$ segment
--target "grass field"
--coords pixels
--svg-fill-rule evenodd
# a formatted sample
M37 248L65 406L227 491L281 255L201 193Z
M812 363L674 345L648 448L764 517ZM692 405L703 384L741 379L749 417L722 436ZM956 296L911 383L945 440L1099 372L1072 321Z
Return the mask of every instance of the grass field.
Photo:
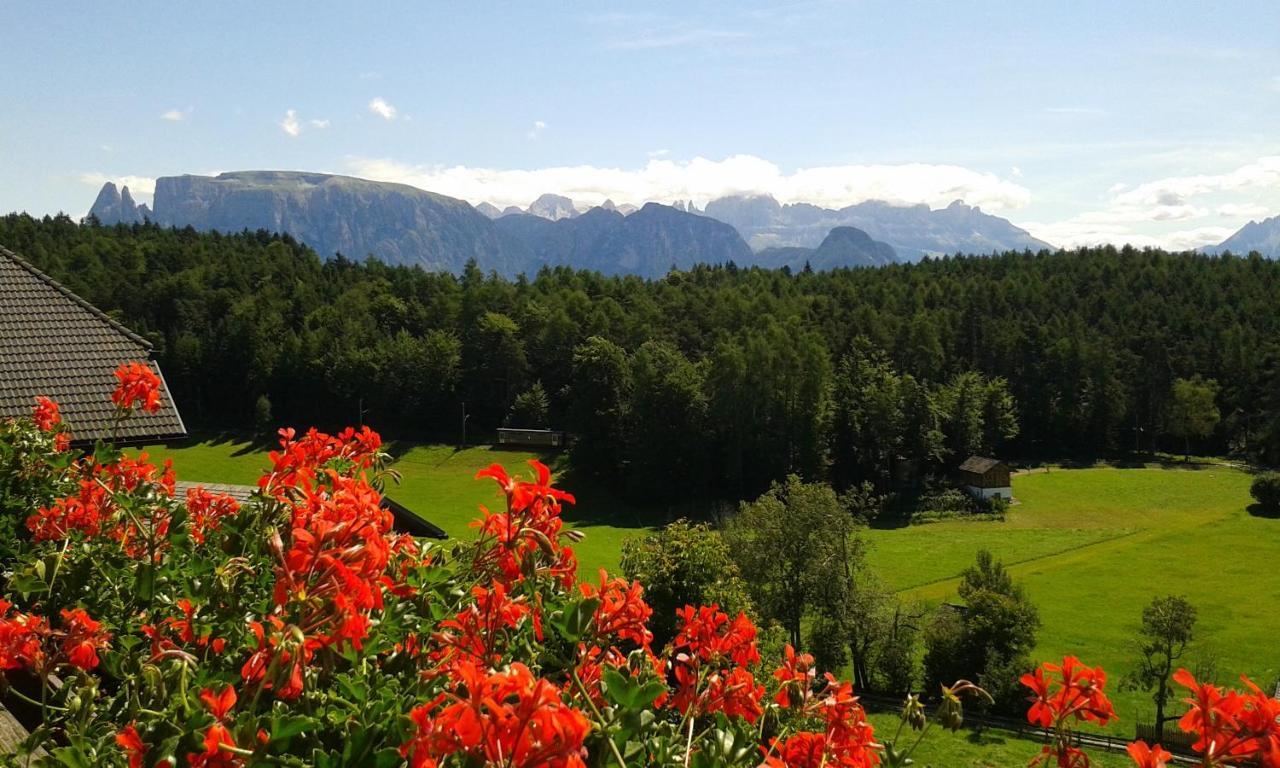
M927 733L912 757L919 768L1023 768L1040 750L1040 743L1031 740L1019 738L1011 734L991 729L980 731L963 729L953 734L935 727ZM1118 753L1106 753L1100 750L1090 750L1091 767L1096 768L1131 768L1133 764L1125 755ZM899 725L898 716L891 714L871 714L870 719L876 728L878 738L892 738ZM901 747L909 746L917 736L904 728Z
M1184 594L1199 610L1197 657L1214 657L1221 681L1234 683L1236 674L1247 673L1264 686L1273 686L1280 675L1280 611L1276 611L1280 587L1280 521L1249 514L1248 473L1220 465L1197 469L1159 468L1058 470L1014 477L1014 493L1021 503L1011 508L1005 522L950 522L892 530L870 530L871 560L876 570L905 596L933 603L955 594L955 577L984 546L1006 561L1038 607L1043 623L1036 655L1043 660L1074 652L1088 663L1105 665L1115 681L1133 665L1133 639L1144 606L1156 594ZM1123 718L1112 732L1130 732L1136 719L1150 720L1152 708L1144 693L1115 691L1113 697Z
M955 595L956 577L984 546L1004 560L1038 605L1043 623L1036 658L1051 659L1070 652L1110 670L1114 687L1133 662L1132 640L1144 605L1156 594L1183 594L1200 609L1198 656L1214 656L1222 683L1244 672L1266 687L1274 685L1280 673L1280 567L1280 521L1249 514L1249 474L1226 466L1204 465L1200 468L1100 468L1059 470L1014 476L1014 493L1019 500L1003 522L954 522L867 531L872 567L906 598L934 604ZM494 485L473 480L475 471L495 461L515 470L534 454L512 451L415 446L399 454L395 466L403 480L390 494L456 536L465 536L479 504L499 502ZM586 574L599 567L616 568L623 539L646 532L634 510L611 504L608 494L569 487L580 495L580 504L565 516L588 537L577 549ZM266 458L249 444L223 441L149 447L153 456L173 458L181 479L253 483ZM1027 743L973 745L975 763L959 752L963 736L941 740L935 766L972 766L1016 764L979 761L1007 749L1023 756ZM1115 691L1113 697L1123 718L1111 732L1128 735L1136 720L1150 720L1152 707L1144 693Z
M497 450L484 446L459 450L446 446L392 446L393 468L401 475L400 482L387 488L387 494L445 530L452 538L470 535L469 523L480 516L479 504L497 508L502 500L492 480L474 480L475 472L496 462L513 472L528 473L527 460L537 457L554 467L555 457L525 451ZM179 479L196 482L254 484L269 462L263 447L231 438L147 446L143 448L154 460L173 459ZM616 572L623 539L647 533L631 509L610 503L606 494L576 489L579 504L567 508L564 515L570 526L584 532L587 538L575 548L584 577L602 567Z

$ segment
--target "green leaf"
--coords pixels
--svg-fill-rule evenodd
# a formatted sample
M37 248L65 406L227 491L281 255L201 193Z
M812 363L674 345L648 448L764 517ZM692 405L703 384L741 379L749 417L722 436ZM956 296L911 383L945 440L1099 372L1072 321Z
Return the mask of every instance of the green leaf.
M313 718L301 715L285 716L272 717L270 736L272 742L289 740L293 737L319 725Z
M568 642L573 643L578 642L590 626L596 610L600 604L600 600L596 598L589 598L576 603L560 616L553 617L549 621Z
M403 760L398 749L389 747L376 752L373 756L373 760L371 764L374 768L393 768L402 764Z
M141 601L150 601L154 598L155 592L156 570L153 564L148 563L142 565L138 570L135 588L137 598Z
M643 684L615 669L607 668L602 671L602 676L608 697L621 707L632 710L642 710L651 706L661 694L667 690L665 683L659 680L651 680Z

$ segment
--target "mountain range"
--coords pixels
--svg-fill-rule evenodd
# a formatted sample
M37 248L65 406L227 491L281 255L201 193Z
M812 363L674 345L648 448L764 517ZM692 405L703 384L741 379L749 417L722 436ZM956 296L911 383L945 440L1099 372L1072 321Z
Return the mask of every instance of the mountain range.
M878 201L869 201L835 210L804 203L782 205L769 195L721 197L707 204L704 214L733 225L755 250L782 247L816 247L835 227L854 227L892 246L901 260L916 261L923 256L961 253L982 254L1008 250L1052 250L1053 246L1036 238L1008 221L957 201L945 208L934 210L925 205L900 206Z
M326 174L284 171L243 171L210 176L185 175L159 178L152 208L135 203L128 188L106 182L89 212L103 223L154 221L161 225L225 231L262 229L291 234L327 257L339 252L355 259L370 255L392 264L414 264L430 270L460 271L468 260L506 275L531 274L544 265L591 269L608 274L664 275L670 267L686 268L697 263L733 263L748 266L826 269L883 265L938 254L1053 248L1005 220L959 202L935 211L925 205L899 206L873 201L834 210L802 203L782 205L768 195L732 196L713 200L701 212L692 202L648 203L640 208L611 202L585 209L565 196L545 194L525 209L467 202L405 185ZM1247 226L1213 250L1280 252L1280 217Z
M1221 253L1229 251L1237 255L1245 255L1255 251L1269 258L1280 258L1280 215L1260 221L1251 221L1218 245L1202 249L1209 253Z

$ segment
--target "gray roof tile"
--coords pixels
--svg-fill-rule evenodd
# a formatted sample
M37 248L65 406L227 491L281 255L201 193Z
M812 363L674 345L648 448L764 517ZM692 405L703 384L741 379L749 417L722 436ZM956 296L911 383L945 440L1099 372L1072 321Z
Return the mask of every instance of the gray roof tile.
M152 440L183 435L187 432L157 364L152 358L149 343L7 249L0 247L0 418L29 415L36 396L45 395L57 401L74 440L110 439L114 409L109 397L116 384L113 372L120 364L136 360L147 362L162 379L161 408L154 414L137 412L124 423L117 436L120 441Z

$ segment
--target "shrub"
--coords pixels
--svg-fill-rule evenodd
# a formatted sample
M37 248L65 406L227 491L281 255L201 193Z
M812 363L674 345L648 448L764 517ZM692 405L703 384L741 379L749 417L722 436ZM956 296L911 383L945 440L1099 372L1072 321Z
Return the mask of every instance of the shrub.
M1280 514L1280 473L1274 472L1266 472L1256 476L1252 481L1250 491L1252 496L1265 513L1273 515Z

